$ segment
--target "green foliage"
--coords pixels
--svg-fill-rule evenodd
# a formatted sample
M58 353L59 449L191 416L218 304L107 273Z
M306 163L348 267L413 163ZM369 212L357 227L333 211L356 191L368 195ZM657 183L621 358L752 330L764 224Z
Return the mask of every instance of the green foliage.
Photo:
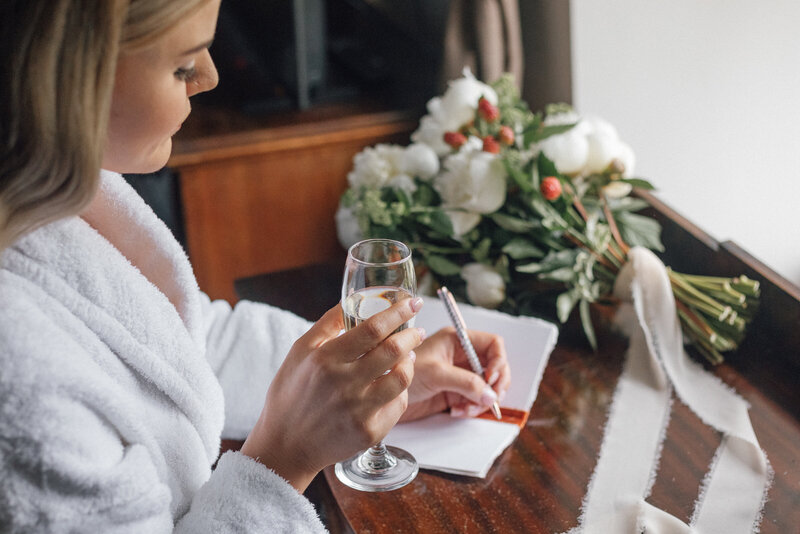
M365 236L394 238L410 243L418 261L427 266L439 285L445 283L458 295L465 296L465 282L459 277L464 264L476 262L493 267L506 282L506 300L498 307L507 313L540 314L542 302L548 302L560 322L566 322L576 311L589 344L596 349L597 341L591 318L591 304L608 298L620 268L625 264L628 247L642 246L658 252L664 251L659 222L639 213L649 205L636 195L614 198L627 190L621 183L643 190L653 190L653 185L645 179L622 177L622 167L613 161L603 172L575 176L564 174L536 145L547 138L570 131L576 124L548 124L546 116L573 111L567 104L548 105L544 114L531 112L520 96L513 79L507 75L492 84L498 96L499 121L487 122L478 114L457 131L467 136L498 136L503 126L514 132L514 140L503 145L499 155L505 171L506 188L504 204L492 213L479 213L480 224L457 236L452 220L443 206L436 179L413 176L413 187L365 187L348 189L341 198L341 205L353 211ZM688 336L711 361L721 361L720 351L732 349L742 340L747 321L751 320L758 303L758 284L743 277L732 279L708 279L672 273L675 298L689 306L690 315L681 308L680 319ZM543 178L556 176L563 191L557 199L545 199L540 189ZM691 314L704 321L698 325ZM706 329L715 333L709 338Z

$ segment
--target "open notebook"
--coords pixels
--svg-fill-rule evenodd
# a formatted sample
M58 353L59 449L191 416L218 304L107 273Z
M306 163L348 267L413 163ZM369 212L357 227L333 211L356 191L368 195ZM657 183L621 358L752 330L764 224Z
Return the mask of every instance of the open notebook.
M419 421L397 425L384 440L387 445L400 447L413 454L422 468L482 478L486 476L494 461L516 438L536 397L545 366L557 339L558 331L554 324L532 317L518 317L458 303L468 328L496 333L503 336L511 369L511 386L501 406L504 421L497 421L489 410L483 418L464 419L454 418L446 413L438 414ZM436 297L428 297L414 324L432 333L450 324L444 305Z

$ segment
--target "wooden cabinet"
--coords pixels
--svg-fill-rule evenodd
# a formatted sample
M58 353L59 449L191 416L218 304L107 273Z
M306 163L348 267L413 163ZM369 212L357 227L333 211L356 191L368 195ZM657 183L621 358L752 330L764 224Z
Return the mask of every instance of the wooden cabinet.
M211 297L236 301L233 282L237 278L316 263L332 257L345 257L336 237L334 217L355 154L367 146L382 142L407 143L418 119L409 113L390 111L368 111L337 108L315 110L313 114L295 114L296 123L285 117L261 124L224 111L202 110L195 123L189 123L176 138L174 152L168 165L178 172L188 251L200 286Z

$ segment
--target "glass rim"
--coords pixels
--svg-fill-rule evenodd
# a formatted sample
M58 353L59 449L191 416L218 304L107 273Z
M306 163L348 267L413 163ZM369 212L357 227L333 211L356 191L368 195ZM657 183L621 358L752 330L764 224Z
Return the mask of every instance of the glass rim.
M350 246L348 250L348 259L362 265L369 266L383 267L399 265L410 260L412 255L411 248L406 244L400 241L384 238L372 238L359 241ZM371 262L360 259L354 256L353 251L358 247L370 243L380 243L378 242L399 245L403 257L398 260L390 262Z

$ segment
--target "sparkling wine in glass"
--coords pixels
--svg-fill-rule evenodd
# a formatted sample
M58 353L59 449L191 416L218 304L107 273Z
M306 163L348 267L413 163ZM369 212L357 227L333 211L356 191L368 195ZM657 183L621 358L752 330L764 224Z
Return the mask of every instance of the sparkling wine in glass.
M345 269L342 291L342 300L345 328L349 330L375 314L388 308L397 301L416 296L416 281L410 249L401 242L385 239L369 239L355 244L349 249ZM418 464L411 454L396 447L387 446L382 442L355 456L336 464L335 471L337 478L346 485L358 490L375 492L392 490L402 487L414 479L418 471ZM397 332L413 325L413 320L398 327Z

